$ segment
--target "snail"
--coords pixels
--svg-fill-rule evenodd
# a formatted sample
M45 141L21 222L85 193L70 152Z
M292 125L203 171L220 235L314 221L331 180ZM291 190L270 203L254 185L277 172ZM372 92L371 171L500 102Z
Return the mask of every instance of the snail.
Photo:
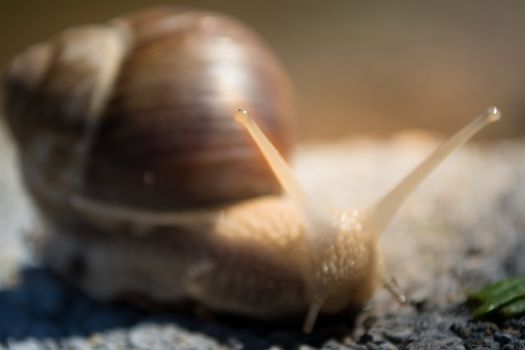
M386 276L377 241L408 195L448 156L487 124L499 119L500 111L493 106L438 148L391 191L367 210L330 210L321 206L300 186L286 160L290 153L293 104L289 80L280 64L258 36L230 17L203 11L167 7L140 11L100 25L69 29L48 42L32 46L15 58L6 76L6 119L16 142L23 181L46 225L32 243L41 262L98 299L112 299L135 294L160 303L175 304L192 300L216 311L269 320L291 316L304 316L304 332L311 332L319 313L339 314L365 303L381 283L402 302L404 298Z

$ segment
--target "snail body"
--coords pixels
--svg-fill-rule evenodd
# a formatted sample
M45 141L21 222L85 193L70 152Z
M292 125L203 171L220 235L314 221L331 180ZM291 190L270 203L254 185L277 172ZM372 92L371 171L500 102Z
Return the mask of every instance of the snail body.
M135 235L124 232L104 236L93 234L75 235L53 232L41 242L46 245L39 248L45 255L41 258L55 270L68 277L92 295L102 299L110 299L118 296L139 295L158 302L170 304L188 299L196 301L216 311L234 313L268 320L286 317L303 315L309 304L308 296L315 284L313 273L304 258L304 227L294 206L287 200L274 196L265 196L230 206L210 216L210 223L201 217L198 221L164 227L150 226L147 235ZM359 305L370 297L377 281L374 277L377 273L377 255L375 242L359 237L352 237L356 242L350 242L343 255L355 261L353 279L345 281L344 298L334 300L333 305L327 304L325 311L336 312L353 305ZM112 213L123 218L122 213Z
M160 8L121 17L103 25L68 30L51 41L31 47L15 59L6 78L6 117L18 146L22 174L27 188L49 228L35 239L35 251L43 263L98 298L110 299L137 294L162 303L177 303L192 299L215 310L266 319L307 314L304 329L310 332L319 313L338 313L363 304L372 296L376 286L386 279L376 241L407 196L444 159L488 123L499 118L499 111L493 107L450 139L373 207L363 211L350 210L328 211L315 205L315 199L301 189L285 160L291 148L290 119L293 114L290 87L284 70L256 36L233 19L201 11ZM242 109L231 118L237 107L246 108L258 118L254 120ZM279 195L281 185L287 195Z

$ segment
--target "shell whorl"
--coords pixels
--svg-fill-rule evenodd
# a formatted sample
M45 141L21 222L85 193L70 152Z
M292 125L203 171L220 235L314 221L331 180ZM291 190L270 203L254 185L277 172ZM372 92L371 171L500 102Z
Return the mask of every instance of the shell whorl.
M15 136L22 145L32 142L37 132L51 130L64 138L82 136L89 124L97 124L94 120L100 116L110 95L116 77L129 45L130 37L124 25L100 25L74 28L65 31L49 42L37 44L27 49L15 58L6 77L6 115ZM76 142L85 142L83 139Z
M265 194L280 192L280 188L264 161L240 127L232 120L231 115L241 105L253 110L262 126L284 155L289 153L291 146L291 116L293 112L290 84L285 72L260 38L235 20L215 13L168 7L163 7L124 16L102 25L74 28L64 32L48 42L33 46L15 58L6 79L6 105L8 122L20 147L25 179L38 205L46 211L50 202L73 193L87 196L97 201L133 207L163 210L183 210L220 205Z

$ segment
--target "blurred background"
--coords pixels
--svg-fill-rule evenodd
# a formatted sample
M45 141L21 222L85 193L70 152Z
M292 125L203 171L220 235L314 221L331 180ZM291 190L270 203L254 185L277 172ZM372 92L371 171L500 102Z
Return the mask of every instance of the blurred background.
M448 134L492 104L500 106L505 116L504 122L483 133L485 139L520 136L525 133L525 2L519 0L499 2L479 0L463 1L385 1L363 2L343 0L322 1L306 0L223 1L201 0L188 0L181 2L134 0L51 1L3 0L0 4L0 70L4 70L12 57L28 45L45 39L69 26L104 21L116 15L155 4L174 3L221 11L239 18L262 35L282 60L296 87L299 122L299 138L303 141L325 141L358 134L384 135L407 128L420 128Z

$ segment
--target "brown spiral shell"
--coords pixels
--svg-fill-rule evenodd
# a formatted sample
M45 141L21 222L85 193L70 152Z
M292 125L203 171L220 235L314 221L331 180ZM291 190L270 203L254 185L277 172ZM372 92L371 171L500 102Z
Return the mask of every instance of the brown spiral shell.
M52 199L41 191L61 193L76 193L104 202L140 208L177 210L213 206L280 191L280 187L248 137L231 117L237 108L249 108L273 143L288 157L291 146L290 126L293 112L290 84L282 67L260 38L240 23L226 16L198 10L164 7L142 11L115 19L106 24L69 29L48 42L33 46L15 58L6 78L6 113L8 122L19 145L25 180L40 206Z

